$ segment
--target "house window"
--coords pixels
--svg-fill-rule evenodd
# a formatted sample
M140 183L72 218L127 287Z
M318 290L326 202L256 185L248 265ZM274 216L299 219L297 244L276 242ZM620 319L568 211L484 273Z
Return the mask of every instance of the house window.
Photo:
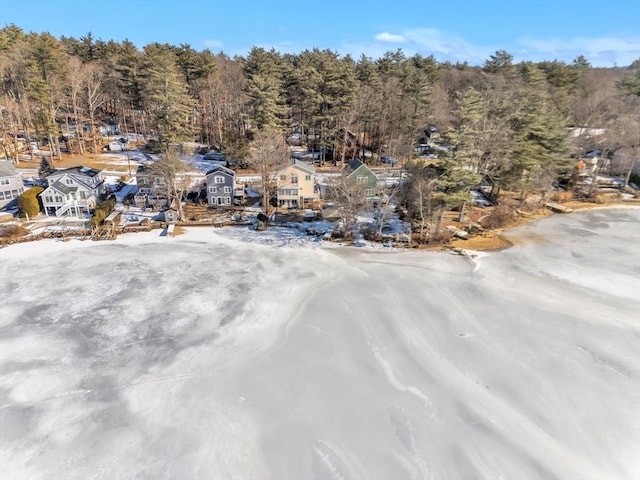
M365 189L365 195L369 196L373 196L375 194L375 190L373 189Z
M0 178L0 185L9 185L9 183L10 183L8 178Z
M49 196L45 196L45 202L48 203L53 203L53 197Z
M311 175L305 175L305 181L311 181Z
M294 184L298 184L298 178L297 174L292 174L291 177L291 183Z
M66 177L65 182L67 185L71 185L73 184L73 180L71 178L67 178Z
M155 183L158 186L164 186L165 182L164 183L164 179L159 177L160 178L156 178Z
M226 205L230 205L231 203L231 197L227 196L226 198L225 196L225 203Z
M231 193L231 187L225 186L224 189L224 193Z
M217 187L213 186L210 186L209 189L209 193L215 194L216 192L217 194Z
M0 200L2 200L6 197L5 196L4 192L0 191Z
M222 176L215 176L214 179L215 183L219 184L220 183L224 183L224 177Z
M357 183L362 184L367 183L367 177L365 176L358 176L357 179Z
M18 191L16 190L11 190L12 197L10 198L14 198L18 196Z
M280 180L282 181L286 181L287 178L286 175L280 175Z
M79 198L83 200L87 198L86 193L87 192L81 191L79 193Z
M60 196L55 195L57 196L55 196L55 200L57 203L61 203L63 200L64 199Z

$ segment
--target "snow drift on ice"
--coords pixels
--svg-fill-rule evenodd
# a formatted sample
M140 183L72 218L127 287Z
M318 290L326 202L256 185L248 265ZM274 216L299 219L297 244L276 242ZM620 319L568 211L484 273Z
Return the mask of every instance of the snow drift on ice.
M0 307L0 464L3 479L168 478L444 478L636 478L640 475L639 354L640 327L639 210L603 210L550 218L512 231L515 248L470 258L434 253L325 248L288 232L258 234L239 229L194 229L176 238L158 238L155 233L124 236L115 243L49 242L17 245L1 250Z

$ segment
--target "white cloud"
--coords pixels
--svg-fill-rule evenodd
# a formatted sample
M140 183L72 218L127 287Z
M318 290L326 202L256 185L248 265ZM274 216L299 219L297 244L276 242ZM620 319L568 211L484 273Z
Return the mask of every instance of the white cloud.
M515 62L526 61L560 60L569 63L582 54L595 67L627 66L640 57L640 36L621 37L582 37L564 38L521 37L508 43L480 44L442 30L433 28L405 29L399 33L381 32L366 41L343 41L339 46L331 47L342 55L349 54L357 59L363 54L374 59L379 58L386 52L400 47L407 57L417 54L425 56L433 55L438 61L467 62L472 65L482 65L494 53L499 50L505 50L512 54ZM269 50L273 48L282 53L298 53L306 48L311 48L319 45L307 45L298 41L281 40L272 43L260 42L255 44ZM225 48L228 54L246 55L252 46L233 47L228 44ZM203 43L209 48L222 49L223 43L218 40L207 40Z
M461 61L467 61L472 64L482 64L489 55L499 49L491 46L479 46L473 45L460 38L432 28L406 30L400 34L391 34L386 32L375 35L373 41L369 43L343 43L341 53L349 53L356 58L362 53L372 58L378 58L390 49L388 43L403 43L402 50L408 57L417 53L424 55L434 55L438 60Z
M569 39L543 39L528 37L522 38L517 42L524 47L525 59L536 60L559 60L570 61L580 55L584 55L593 65L606 67L615 65L624 66L628 65L640 56L640 36L630 37L597 37L577 37Z
M218 40L205 40L204 42L205 46L206 46L210 48L220 48L223 46L223 42Z
M408 42L415 44L419 52L426 55L432 54L442 60L459 61L467 61L472 64L481 63L493 52L498 49L491 46L486 46L474 45L461 38L437 29L426 28L424 29L416 29L410 30L405 33Z
M374 36L374 39L382 42L397 43L405 43L406 39L401 35L393 34L387 32L383 32L378 34Z
M555 59L569 63L580 55L584 55L592 65L601 67L626 66L640 57L640 36L628 37L578 37L562 39L549 39L529 37L514 40L508 44L481 44L473 43L463 38L435 28L422 28L418 29L409 29L395 34L384 32L376 34L370 42L343 42L339 53L348 53L357 58L361 53L373 58L378 58L388 51L391 43L402 43L402 51L408 56L418 53L422 55L433 55L438 61L467 62L473 65L481 65L496 51L505 50L512 54L516 62L528 60L533 61L551 60Z

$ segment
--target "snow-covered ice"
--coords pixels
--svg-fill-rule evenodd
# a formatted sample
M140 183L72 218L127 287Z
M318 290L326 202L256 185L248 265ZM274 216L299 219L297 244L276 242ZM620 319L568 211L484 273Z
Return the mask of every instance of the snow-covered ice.
M440 253L327 247L323 241L306 240L294 228L251 233L246 227L189 229L174 238L158 237L157 232L123 235L116 242L45 241L0 249L0 477L4 479L63 479L196 478L439 479L501 478L630 479L640 477L640 235L640 209L616 209L557 215L509 232L516 247L471 258Z

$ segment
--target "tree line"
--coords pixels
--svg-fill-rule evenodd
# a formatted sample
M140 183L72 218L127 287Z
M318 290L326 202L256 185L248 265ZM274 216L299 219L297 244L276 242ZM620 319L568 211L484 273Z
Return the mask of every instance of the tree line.
M390 51L375 59L362 55L358 59L326 49L313 49L291 54L254 47L244 56L230 56L205 50L199 51L186 44L151 43L139 49L132 42L95 39L90 32L78 38L23 31L13 24L0 29L0 124L4 156L9 158L18 133L47 140L54 155L60 156L62 140L71 153L95 152L101 147L98 126L106 121L119 124L124 131L142 134L155 140L163 151L183 141L197 141L227 152L231 158L248 159L256 152L256 140L264 139L266 132L276 132L284 138L294 133L306 146L320 152L321 160L344 161L371 151L373 163L382 155L411 159L418 155L414 146L427 134L426 125L436 126L444 142L452 146L436 167L414 171L412 191L430 192L429 205L452 205L468 194L469 186L485 180L491 187L494 200L503 192L544 192L573 167L570 155L597 148L605 155L627 147L638 153L640 125L640 59L623 68L593 68L582 55L570 63L556 60L516 63L507 51L494 52L482 66L437 61L433 56L406 55L400 50ZM571 127L579 133L572 143L568 141ZM595 129L606 129L607 135L593 136Z

